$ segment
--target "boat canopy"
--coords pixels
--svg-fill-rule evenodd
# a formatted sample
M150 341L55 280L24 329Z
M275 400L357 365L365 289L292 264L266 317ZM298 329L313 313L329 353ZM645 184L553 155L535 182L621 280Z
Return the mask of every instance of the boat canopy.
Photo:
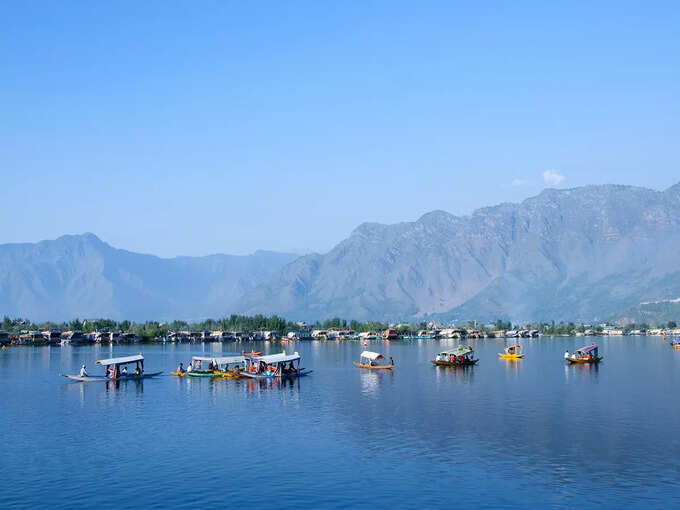
M455 348L441 352L440 355L447 356L455 355L458 356L463 356L469 354L471 354L475 351L468 346L459 346Z
M142 361L144 360L144 357L140 354L131 356L124 357L114 358L99 360L96 361L96 364L103 365L119 365L132 363Z
M361 358L365 358L371 360L376 360L384 357L382 356L384 355L375 352L367 351L363 351L361 354Z
M213 358L213 361L219 365L226 365L236 363L243 363L245 360L245 356L241 355L233 355L235 356L230 356Z
M245 356L241 355L234 355L230 356L223 356L219 357L213 356L192 356L192 362L199 361L208 363L212 362L219 365L226 365L236 363L243 363L245 360Z
M597 344L591 344L593 345L583 347L577 350L577 352L586 353L588 353L592 351L596 351L598 348Z
M253 357L255 360L264 362L268 364L273 364L294 361L300 359L300 355L296 352L292 354L287 354L283 353L261 356Z

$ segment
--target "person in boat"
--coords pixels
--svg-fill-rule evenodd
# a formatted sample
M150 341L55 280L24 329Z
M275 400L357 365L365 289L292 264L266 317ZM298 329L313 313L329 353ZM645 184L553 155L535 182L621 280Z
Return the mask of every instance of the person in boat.
M80 369L80 374L79 372L80 377L88 377L88 375L85 364L83 364Z
M127 366L124 366L121 371L121 376L126 376L128 375L128 371Z
M564 355L564 359L569 359L570 355L569 351L567 350Z
M177 373L181 374L185 372L185 370L182 362L180 362L178 367L176 371L177 371Z
M294 366L292 360L289 364L289 373L295 373L296 371L296 370Z
M115 377L114 376L114 369L107 367L106 372L106 377L111 378Z
M392 366L394 366L393 358L391 356L389 359L389 364Z
M192 372L193 370L193 366L191 362L189 362L187 366L187 370L185 371L189 372Z
M135 376L140 376L142 375L142 371L140 367L138 366L137 366L134 371L133 374Z

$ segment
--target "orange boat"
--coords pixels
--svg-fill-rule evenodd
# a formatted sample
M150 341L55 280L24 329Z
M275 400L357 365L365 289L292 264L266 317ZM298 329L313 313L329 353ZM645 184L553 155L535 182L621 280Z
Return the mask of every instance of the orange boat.
M260 351L252 351L248 352L242 351L242 354L245 356L253 357L262 355L262 352Z
M384 359L384 356L381 354L369 351L362 351L359 362L354 362L354 365L358 367L358 368L374 370L391 370L394 368L394 364L392 361L389 365L383 364L379 364L377 360Z

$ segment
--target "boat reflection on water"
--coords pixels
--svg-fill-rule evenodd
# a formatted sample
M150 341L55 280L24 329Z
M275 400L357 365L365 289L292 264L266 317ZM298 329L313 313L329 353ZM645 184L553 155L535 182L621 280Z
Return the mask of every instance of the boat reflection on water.
M300 388L300 378L271 378L255 379L249 378L251 379L242 379L236 382L236 384L243 384L248 394L255 394L265 390L279 390L289 388Z
M380 392L380 387L385 379L391 379L395 376L393 370L380 370L376 371L368 370L359 370L361 394L366 395L376 395Z
M436 382L442 382L471 383L474 378L475 369L474 365L470 365L466 366L452 366L448 367L444 366L434 366L435 378Z
M570 376L591 376L597 378L599 372L600 366L598 363L593 363L589 364L568 364L564 366L565 374L565 379L569 380Z

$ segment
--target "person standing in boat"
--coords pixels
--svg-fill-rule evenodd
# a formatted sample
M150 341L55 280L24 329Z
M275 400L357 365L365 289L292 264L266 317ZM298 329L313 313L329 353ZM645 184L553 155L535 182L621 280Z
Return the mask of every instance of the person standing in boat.
M86 370L86 366L84 363L81 367L80 372L80 377L88 377L88 374Z
M390 362L390 365L393 366L394 366L394 362L392 357L389 358Z
M567 350L564 355L564 359L569 359L570 355L569 351Z

